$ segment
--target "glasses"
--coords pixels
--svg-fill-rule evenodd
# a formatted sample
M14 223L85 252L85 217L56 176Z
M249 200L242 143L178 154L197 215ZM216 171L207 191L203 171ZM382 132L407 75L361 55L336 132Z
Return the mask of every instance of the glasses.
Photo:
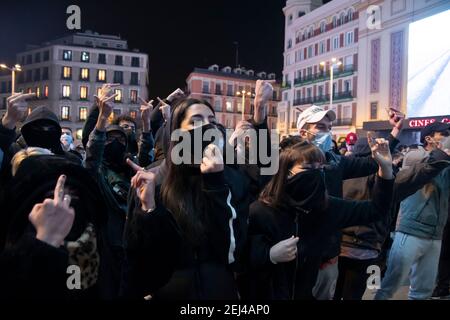
M121 128L125 130L130 130L135 131L135 127L131 125L126 124L122 124L124 125L121 125Z

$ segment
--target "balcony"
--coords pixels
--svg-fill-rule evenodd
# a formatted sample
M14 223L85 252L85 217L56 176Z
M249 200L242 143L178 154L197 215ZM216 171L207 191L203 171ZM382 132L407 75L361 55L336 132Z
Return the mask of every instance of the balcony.
M287 82L283 82L281 88L282 90L291 89L292 84L291 81L285 81Z
M330 95L328 94L326 95L319 95L319 96L303 98L299 99L295 99L293 105L296 106L310 104L324 104L329 103L330 99ZM341 92L338 92L334 94L333 95L333 102L336 102L345 100L349 100L353 99L352 91L345 91Z
M301 86L307 85L313 83L330 80L330 72L329 70L327 71L308 75L304 77L297 78L294 80L294 84L296 87ZM348 76L353 74L355 70L354 69L353 65L347 65L346 67L340 68L336 71L333 74L333 79L336 79L342 77Z

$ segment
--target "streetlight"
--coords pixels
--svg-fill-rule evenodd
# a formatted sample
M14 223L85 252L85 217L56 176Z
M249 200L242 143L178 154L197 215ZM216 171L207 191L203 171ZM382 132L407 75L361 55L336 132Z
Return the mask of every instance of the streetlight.
M11 68L4 64L0 64L0 69L7 69L11 71L12 75L12 94L16 93L15 92L15 72L18 71L18 72L22 71L21 66L18 64Z
M329 62L330 62L330 105L329 109L333 108L332 107L333 101L333 70L335 66L339 66L342 65L342 62L337 60L336 58L332 58ZM323 61L319 64L323 67L325 67L326 63L327 62Z
M245 97L251 97L253 96L251 92L250 91L242 90L243 91L239 91L235 94L238 96L242 96L242 120L245 120Z

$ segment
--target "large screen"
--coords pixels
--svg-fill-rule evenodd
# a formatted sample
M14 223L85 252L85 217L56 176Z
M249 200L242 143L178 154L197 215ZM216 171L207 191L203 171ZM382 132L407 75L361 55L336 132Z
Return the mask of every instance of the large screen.
M421 20L411 23L409 27L408 70L407 109L408 117L423 117L445 115L450 114L450 9L443 12Z

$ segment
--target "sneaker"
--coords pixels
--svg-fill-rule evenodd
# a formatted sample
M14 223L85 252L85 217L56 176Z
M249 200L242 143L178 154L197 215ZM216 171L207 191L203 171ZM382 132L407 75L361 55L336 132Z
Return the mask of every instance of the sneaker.
M444 289L440 288L436 288L433 293L431 298L434 299L443 299L450 298L450 292L449 288Z

